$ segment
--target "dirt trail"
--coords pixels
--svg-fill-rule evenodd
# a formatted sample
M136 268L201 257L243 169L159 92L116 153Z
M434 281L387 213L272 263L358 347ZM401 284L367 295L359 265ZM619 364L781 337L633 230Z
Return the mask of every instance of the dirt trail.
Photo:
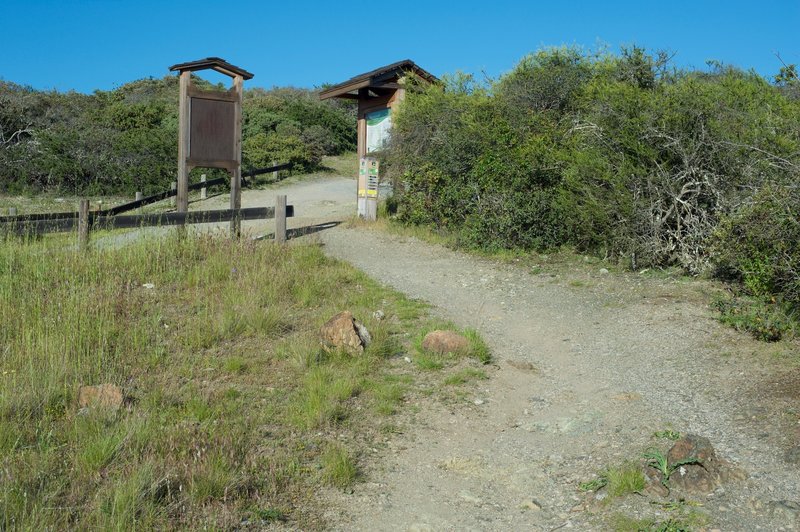
M327 517L337 530L548 530L556 528L599 529L605 525L596 514L620 511L628 515L668 519L672 514L634 496L608 507L587 503L575 487L601 468L639 457L653 441L652 434L667 427L708 437L721 455L743 469L750 478L726 486L700 502L712 525L723 530L789 530L798 526L798 467L785 462L785 451L797 444L798 400L796 388L777 381L796 378L796 372L779 361L762 358L763 346L718 324L697 291L701 283L649 279L633 274L612 274L589 267L584 274L534 274L518 266L485 260L413 239L340 226L317 234L330 255L346 260L377 279L409 295L431 302L442 316L462 326L476 327L485 337L497 358L497 369L464 406L427 405L410 428L351 495L332 495L335 505ZM537 370L518 369L520 362L532 364Z

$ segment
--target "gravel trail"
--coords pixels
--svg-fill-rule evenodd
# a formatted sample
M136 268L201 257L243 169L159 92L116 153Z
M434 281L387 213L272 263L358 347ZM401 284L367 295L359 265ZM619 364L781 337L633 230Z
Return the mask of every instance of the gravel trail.
M521 266L482 259L410 238L340 226L318 234L328 254L347 261L389 286L433 304L443 318L478 329L492 348L498 367L464 407L427 406L410 429L353 494L334 496L336 509L327 516L338 530L551 530L559 527L593 530L607 526L601 516L617 511L633 517L653 517L666 521L672 514L635 495L607 507L578 492L577 485L602 468L638 458L653 442L653 432L667 428L708 437L720 455L745 472L748 479L730 483L697 503L699 510L710 516L709 530L791 530L798 526L798 466L786 462L786 451L798 444L797 370L764 354L766 347L717 323L701 291L705 283L646 278L637 274L609 273L597 266L571 272L536 274Z

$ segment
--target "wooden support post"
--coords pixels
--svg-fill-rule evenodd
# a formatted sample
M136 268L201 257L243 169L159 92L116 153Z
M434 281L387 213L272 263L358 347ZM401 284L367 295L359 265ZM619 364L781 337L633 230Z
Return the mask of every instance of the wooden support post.
M230 210L237 210L241 209L241 180L240 169L236 168L231 174ZM238 239L241 233L241 221L239 216L235 216L231 219L230 226L231 239Z
M234 114L234 149L235 159L237 163L236 167L231 173L231 186L230 207L233 211L241 208L241 174L242 116L243 84L244 78L240 75L235 75L233 82L233 88L237 96L238 101L236 102ZM231 221L230 229L232 238L238 239L241 233L241 221L239 216L235 216Z
M78 235L80 249L83 250L88 247L89 239L89 199L81 199L79 205L79 212Z
M275 214L275 241L278 243L285 243L287 239L287 219L286 217L287 195L276 195Z
M178 183L174 180L171 184L170 190L172 191L176 191ZM178 206L177 205L177 200L176 196L172 196L171 201L171 205L174 207ZM180 211L180 209L176 209L180 212L186 212L184 211Z
M276 171L273 171L273 181L278 181L278 170L274 170ZM277 162L273 160L272 162L272 166L277 166Z
M179 82L179 135L178 158L177 193L175 200L176 209L179 213L188 211L188 179L189 169L187 164L187 160L189 156L190 138L190 99L188 95L188 91L191 84L191 71L184 71L180 73Z
M17 216L17 214L18 212L16 207L9 207L8 210L8 215L11 216Z
M203 200L207 199L207 189L205 186L200 189L200 199ZM205 183L206 181L206 174L201 174L201 178L200 179L201 183Z
M143 197L143 193L140 191L136 191L135 196L135 201L140 201Z

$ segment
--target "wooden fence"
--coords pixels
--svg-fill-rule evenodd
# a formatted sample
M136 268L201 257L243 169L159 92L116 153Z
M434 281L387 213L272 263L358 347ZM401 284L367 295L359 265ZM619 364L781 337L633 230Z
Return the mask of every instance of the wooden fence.
M286 204L286 196L277 195L275 207L261 207L237 209L181 212L171 212L131 215L120 215L177 195L176 187L172 186L170 190L144 197L138 191L134 201L103 210L89 212L89 200L81 200L78 212L65 212L0 216L0 231L21 234L35 235L54 232L68 232L78 229L79 239L82 244L87 244L90 230L131 228L225 222L232 221L232 237L238 237L238 221L262 219L276 219L275 240L283 243L286 239L286 218L294 216L294 207ZM292 162L248 171L243 176L251 177L262 174L272 172L276 175L279 170L292 170ZM224 177L207 181L204 179L197 183L189 185L189 190L200 190L205 192L205 188L228 183L228 179Z
M171 212L130 215L111 215L106 211L89 212L89 200L81 200L78 212L0 217L0 230L16 234L33 235L56 232L66 232L78 230L79 242L83 245L88 244L90 230L132 228L225 222L235 220L276 219L275 241L286 242L286 217L294 217L294 207L286 204L286 195L278 195L275 207L258 207L237 209L179 212Z

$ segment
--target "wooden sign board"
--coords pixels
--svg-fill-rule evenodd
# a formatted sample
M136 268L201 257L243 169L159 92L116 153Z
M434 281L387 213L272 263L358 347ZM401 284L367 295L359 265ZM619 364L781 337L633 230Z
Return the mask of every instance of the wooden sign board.
M189 158L188 162L190 166L213 168L221 168L232 170L237 166L237 155L235 149L236 103L213 98L192 96L190 106Z

